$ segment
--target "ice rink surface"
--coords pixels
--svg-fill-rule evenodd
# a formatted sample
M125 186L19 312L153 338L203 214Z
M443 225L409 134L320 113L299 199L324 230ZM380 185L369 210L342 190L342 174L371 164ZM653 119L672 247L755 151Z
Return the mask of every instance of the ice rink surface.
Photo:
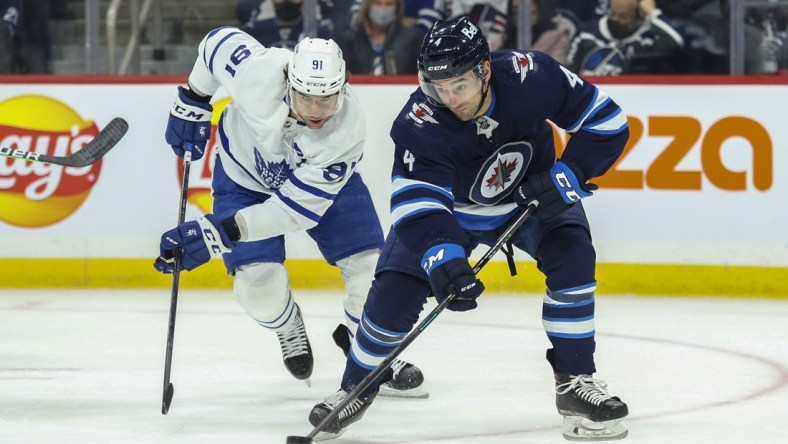
M311 388L289 376L282 363L276 336L253 323L228 291L183 290L179 298L172 373L175 394L168 416L160 413L170 290L121 291L117 290L33 291L0 291L0 443L100 443L119 444L284 443L287 435L307 435L312 429L306 418L312 406L337 389L345 361L330 336L342 316L339 291L296 291L316 358ZM597 377L607 381L612 392L629 404L629 436L621 443L788 443L788 428L784 424L788 394L788 300L603 296L597 296ZM444 312L402 355L423 369L431 396L421 401L378 397L364 418L333 443L566 443L560 432L561 417L555 411L552 375L543 353L549 344L541 327L541 294L485 294L478 310L464 313Z

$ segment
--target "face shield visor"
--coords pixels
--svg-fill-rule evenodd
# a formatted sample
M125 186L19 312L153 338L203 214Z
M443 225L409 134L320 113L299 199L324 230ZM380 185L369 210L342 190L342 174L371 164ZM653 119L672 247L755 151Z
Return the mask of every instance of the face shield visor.
M295 113L306 121L312 120L314 121L326 119L326 120L338 112L342 104L343 90L337 93L325 96L311 95L300 92L294 88L290 88L289 95L290 106Z
M446 79L431 81L426 80L420 71L418 76L420 87L425 94L439 105L448 106L453 104L462 103L467 101L482 91L484 82L484 69L483 64L479 64L476 68L468 71L459 76Z

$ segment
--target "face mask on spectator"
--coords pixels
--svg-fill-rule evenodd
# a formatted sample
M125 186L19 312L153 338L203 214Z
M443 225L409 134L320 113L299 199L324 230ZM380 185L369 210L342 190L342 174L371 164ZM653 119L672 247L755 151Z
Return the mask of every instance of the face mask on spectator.
M378 26L384 27L389 25L394 21L396 17L396 13L393 9L385 8L370 8L368 15L369 15L370 20Z
M274 2L275 14L277 18L283 21L292 21L298 19L301 15L301 3L296 3L289 1L283 1L285 2L275 3Z
M612 20L608 20L607 24L610 32L613 37L617 39L623 39L635 33L642 23L642 21L636 21L631 23L625 24L617 22Z

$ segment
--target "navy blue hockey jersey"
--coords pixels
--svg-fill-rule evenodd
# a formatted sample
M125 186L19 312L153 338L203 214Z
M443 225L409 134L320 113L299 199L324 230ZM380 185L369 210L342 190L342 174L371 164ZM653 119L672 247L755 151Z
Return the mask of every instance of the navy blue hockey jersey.
M492 105L485 115L472 121L460 121L447 108L436 105L419 90L414 93L394 122L390 135L395 143L395 156L392 175L391 209L393 228L413 253L419 256L432 245L450 241L467 247L468 241L463 229L484 231L500 227L518 210L511 193L524 177L551 168L556 155L548 119L572 135L561 158L575 163L589 179L603 174L621 154L628 137L628 128L625 113L604 92L577 76L543 53L505 50L491 53L492 76L491 83Z

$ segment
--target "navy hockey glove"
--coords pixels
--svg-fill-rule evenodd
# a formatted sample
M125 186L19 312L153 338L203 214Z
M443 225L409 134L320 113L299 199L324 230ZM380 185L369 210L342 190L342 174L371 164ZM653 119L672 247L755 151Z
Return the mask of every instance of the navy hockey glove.
M201 97L186 88L179 86L175 101L171 110L165 134L166 141L172 148L176 155L182 158L184 154L184 144L192 144L192 160L198 160L203 156L206 144L210 136L211 127L212 106L209 102L211 97Z
M475 299L483 292L485 288L482 282L477 279L466 258L464 249L460 245L447 243L434 246L425 253L422 260L422 266L428 274L431 288L438 303L442 302L453 292L457 293L455 298L447 307L450 311L465 311L474 309L478 305Z
M542 220L552 220L570 207L569 206L583 198L591 196L598 187L591 183L587 183L582 172L574 164L558 160L550 170L528 176L516 189L514 195L515 202L520 205L526 205L534 199L539 203L535 214Z
M192 270L207 262L212 258L231 251L240 234L232 218L221 221L214 215L209 214L199 219L184 223L175 228L164 233L161 238L160 245L160 256L155 260L154 267L159 271L166 274L174 273L174 259L176 250L180 249L182 253L181 262L182 268L188 271Z

